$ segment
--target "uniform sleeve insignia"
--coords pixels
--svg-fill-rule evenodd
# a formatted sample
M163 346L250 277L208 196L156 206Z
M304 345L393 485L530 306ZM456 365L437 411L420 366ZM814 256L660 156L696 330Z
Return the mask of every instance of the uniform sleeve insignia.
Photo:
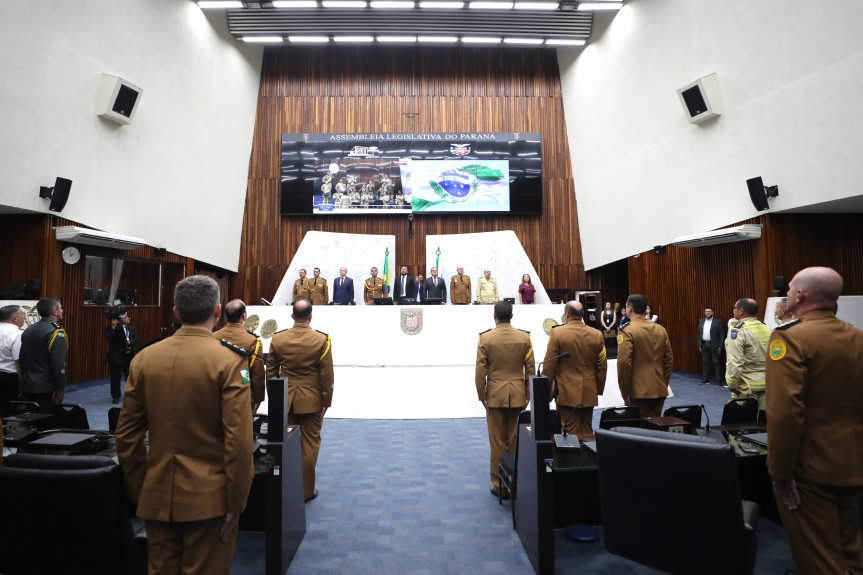
M795 320L794 320L777 327L776 330L785 330L791 328L791 327L799 324L801 320L797 319Z
M244 384L248 384L250 383L249 370L247 369L241 369L240 372L242 379Z
M783 358L786 354L787 348L784 341L778 339L771 342L769 348L769 354L772 360L779 360Z
M738 335L738 331L736 329L732 329L730 333L730 339L735 341Z
M624 340L624 338L622 334L618 334L617 339L618 344L622 344Z

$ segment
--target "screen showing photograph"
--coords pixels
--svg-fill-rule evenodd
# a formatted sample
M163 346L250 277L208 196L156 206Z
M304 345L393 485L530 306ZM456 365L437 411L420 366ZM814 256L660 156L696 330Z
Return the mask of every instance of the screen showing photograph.
M510 212L509 165L508 160L413 160L407 159L400 163L402 185L406 195L410 197L413 212Z

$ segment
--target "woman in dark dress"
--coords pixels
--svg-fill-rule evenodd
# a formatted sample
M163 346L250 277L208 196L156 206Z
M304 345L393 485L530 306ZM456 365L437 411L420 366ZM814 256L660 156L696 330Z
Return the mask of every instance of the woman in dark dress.
M532 284L529 274L523 274L522 282L518 287L520 303L525 304L535 304L535 289Z

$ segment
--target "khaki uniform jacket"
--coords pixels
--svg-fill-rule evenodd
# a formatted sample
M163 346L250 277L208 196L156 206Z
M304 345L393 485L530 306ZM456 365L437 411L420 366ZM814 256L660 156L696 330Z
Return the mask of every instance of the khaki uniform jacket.
M483 276L478 280L477 295L477 300L481 303L494 303L500 300L497 283L494 278L487 279Z
M638 399L654 399L667 397L673 362L673 354L666 330L662 326L637 315L630 324L620 329L618 335L618 359L617 363L619 388L623 397L632 397Z
M307 286L310 292L310 298L313 305L327 305L329 301L329 297L327 280L321 277L322 278L312 278L307 281Z
M244 509L253 477L253 440L250 390L240 373L247 368L247 358L219 344L210 330L198 327L182 327L173 336L142 349L132 361L126 387L123 405L116 431L117 454L139 517L150 520L183 522L207 519L231 513L238 514ZM145 435L149 430L149 454L145 444Z
M367 305L374 305L373 299L376 297L385 297L385 286L383 278L378 277L374 279L370 277L365 280L364 285L364 300Z
M726 382L728 389L734 393L738 392L743 396L748 396L750 391L756 392L765 390L765 362L769 340L771 333L769 327L754 317L746 317L732 324L725 342L726 360Z
M529 377L534 371L534 359L532 345L529 333L512 327L509 323L499 323L495 328L480 334L477 352L475 382L479 400L486 401L489 408L525 408L529 399Z
M266 372L261 339L251 332L246 330L241 323L228 323L225 327L213 333L217 340L223 339L247 350L254 355L248 356L249 376L251 387L252 404L262 402L265 396L266 378Z
M315 330L306 323L295 323L292 328L276 333L271 340L268 358L270 362L267 368L268 379L284 376L288 377L288 409L297 414L319 413L325 407L331 407L334 382L333 362L330 336Z
M471 301L471 279L469 276L465 275L460 276L457 274L452 276L450 286L450 295L451 303L456 304L469 304Z
M552 329L545 357L545 361L568 351L571 357L552 360L543 365L543 374L553 381L556 377L559 391L556 403L563 406L575 407L580 404L584 407L593 407L598 405L598 396L604 392L607 371L606 350L601 332L584 324L581 319L571 319L566 323Z
M308 284L309 280L307 279L303 280L299 279L295 281L293 292L293 301L297 301L310 298L311 292Z
M863 332L838 319L829 311L813 311L801 315L799 322L785 324L773 332L768 349L766 402L768 410L768 468L772 477L779 480L797 479L830 486L863 486Z

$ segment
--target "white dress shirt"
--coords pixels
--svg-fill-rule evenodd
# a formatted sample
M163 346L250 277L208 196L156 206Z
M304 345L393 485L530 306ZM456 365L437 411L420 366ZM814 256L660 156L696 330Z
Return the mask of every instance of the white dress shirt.
M15 362L19 359L21 344L21 335L23 332L15 325L11 323L3 322L0 325L0 371L11 373L16 373Z
M703 326L702 339L704 341L710 341L711 337L710 336L710 332L713 319L707 319L705 318Z

